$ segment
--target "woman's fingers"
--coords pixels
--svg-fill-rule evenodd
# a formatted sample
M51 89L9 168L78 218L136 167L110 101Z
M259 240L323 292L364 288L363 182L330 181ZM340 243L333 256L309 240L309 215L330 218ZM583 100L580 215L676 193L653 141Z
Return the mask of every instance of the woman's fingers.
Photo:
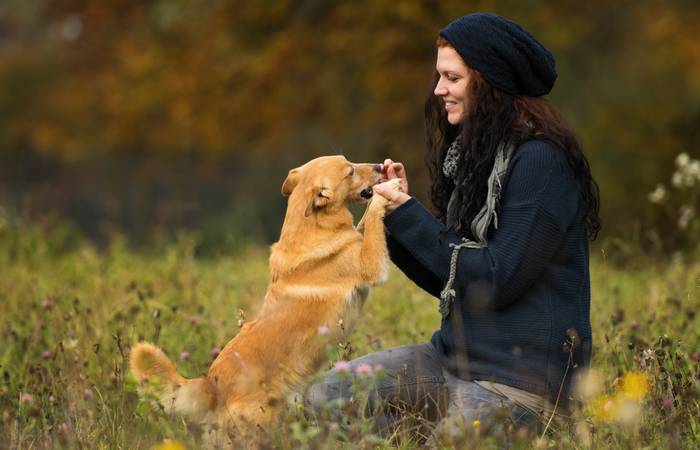
M382 178L385 180L389 180L397 178L401 178L402 186L404 193L408 193L408 184L407 177L404 165L399 162L395 162L388 158L383 161L381 172Z
M392 163L392 168L394 173L396 177L404 179L406 178L406 175L404 167L402 163Z
M393 160L386 158L388 159L385 159L382 165L381 171L381 175L383 179L390 179L388 171L389 167L393 164Z

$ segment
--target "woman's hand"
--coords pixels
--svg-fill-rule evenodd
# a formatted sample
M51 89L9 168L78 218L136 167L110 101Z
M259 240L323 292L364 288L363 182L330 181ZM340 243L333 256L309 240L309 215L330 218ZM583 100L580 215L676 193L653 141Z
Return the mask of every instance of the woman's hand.
M401 178L401 184L402 190L405 194L409 194L408 183L407 178L404 166L401 162L395 162L390 159L385 159L382 165L381 174L383 179L389 180L397 178Z
M386 212L390 213L411 198L408 194L408 184L405 170L402 163L394 162L390 159L386 159L383 164L381 171L382 177L388 180L399 178L401 181L400 190L396 190L384 183L377 184L373 188L374 194L382 196L388 200L386 207Z

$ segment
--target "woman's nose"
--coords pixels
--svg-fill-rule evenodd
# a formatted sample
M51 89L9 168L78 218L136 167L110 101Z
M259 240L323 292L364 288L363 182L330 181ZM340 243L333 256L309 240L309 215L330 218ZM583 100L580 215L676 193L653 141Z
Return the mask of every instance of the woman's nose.
M434 94L437 96L443 96L447 94L447 90L444 86L442 82L442 80L439 80L434 90Z

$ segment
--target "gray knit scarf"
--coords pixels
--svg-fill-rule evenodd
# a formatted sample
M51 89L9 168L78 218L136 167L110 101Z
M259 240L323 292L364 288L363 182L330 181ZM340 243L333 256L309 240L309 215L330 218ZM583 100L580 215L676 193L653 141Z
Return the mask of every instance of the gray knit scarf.
M456 294L453 287L456 271L459 251L463 248L483 248L488 246L487 234L492 223L498 229L498 219L497 210L502 190L502 181L506 174L511 156L514 150L514 145L504 143L500 144L497 149L493 168L488 180L488 189L486 201L471 223L471 230L474 240L463 238L460 244L449 244L453 250L451 258L449 279L440 295L441 299L439 308L444 321L448 317ZM456 229L460 222L459 207L456 200L458 191L457 178L459 158L462 151L461 137L457 137L449 147L444 160L442 170L445 175L456 183L447 206L446 217L446 226L451 229Z

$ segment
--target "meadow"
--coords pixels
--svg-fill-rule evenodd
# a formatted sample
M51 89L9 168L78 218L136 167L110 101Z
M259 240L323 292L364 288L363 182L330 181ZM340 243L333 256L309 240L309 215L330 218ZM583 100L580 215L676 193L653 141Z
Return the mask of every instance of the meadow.
M266 289L268 248L261 246L243 246L234 252L205 257L198 255L197 235L184 234L149 250L132 250L123 238L115 235L108 246L98 249L60 226L50 232L25 225L4 223L0 229L0 299L2 323L0 333L0 448L107 448L130 449L201 448L197 427L167 415L148 398L139 398L127 366L130 345L144 338L163 347L187 377L203 374L219 349L237 332L240 323L253 317ZM700 320L700 262L680 260L661 262L592 250L592 323L594 334L593 372L580 383L579 393L586 401L571 421L550 428L546 434L532 434L506 426L489 428L473 422L458 439L440 441L444 447L577 448L696 448L700 446ZM380 349L427 340L438 325L437 301L415 287L394 267L389 282L373 291L359 325L346 344L329 350L329 364ZM393 443L372 435L365 420L342 432L334 422L315 423L304 418L299 408L292 408L279 429L273 432L268 445L280 448L417 448L412 438Z

